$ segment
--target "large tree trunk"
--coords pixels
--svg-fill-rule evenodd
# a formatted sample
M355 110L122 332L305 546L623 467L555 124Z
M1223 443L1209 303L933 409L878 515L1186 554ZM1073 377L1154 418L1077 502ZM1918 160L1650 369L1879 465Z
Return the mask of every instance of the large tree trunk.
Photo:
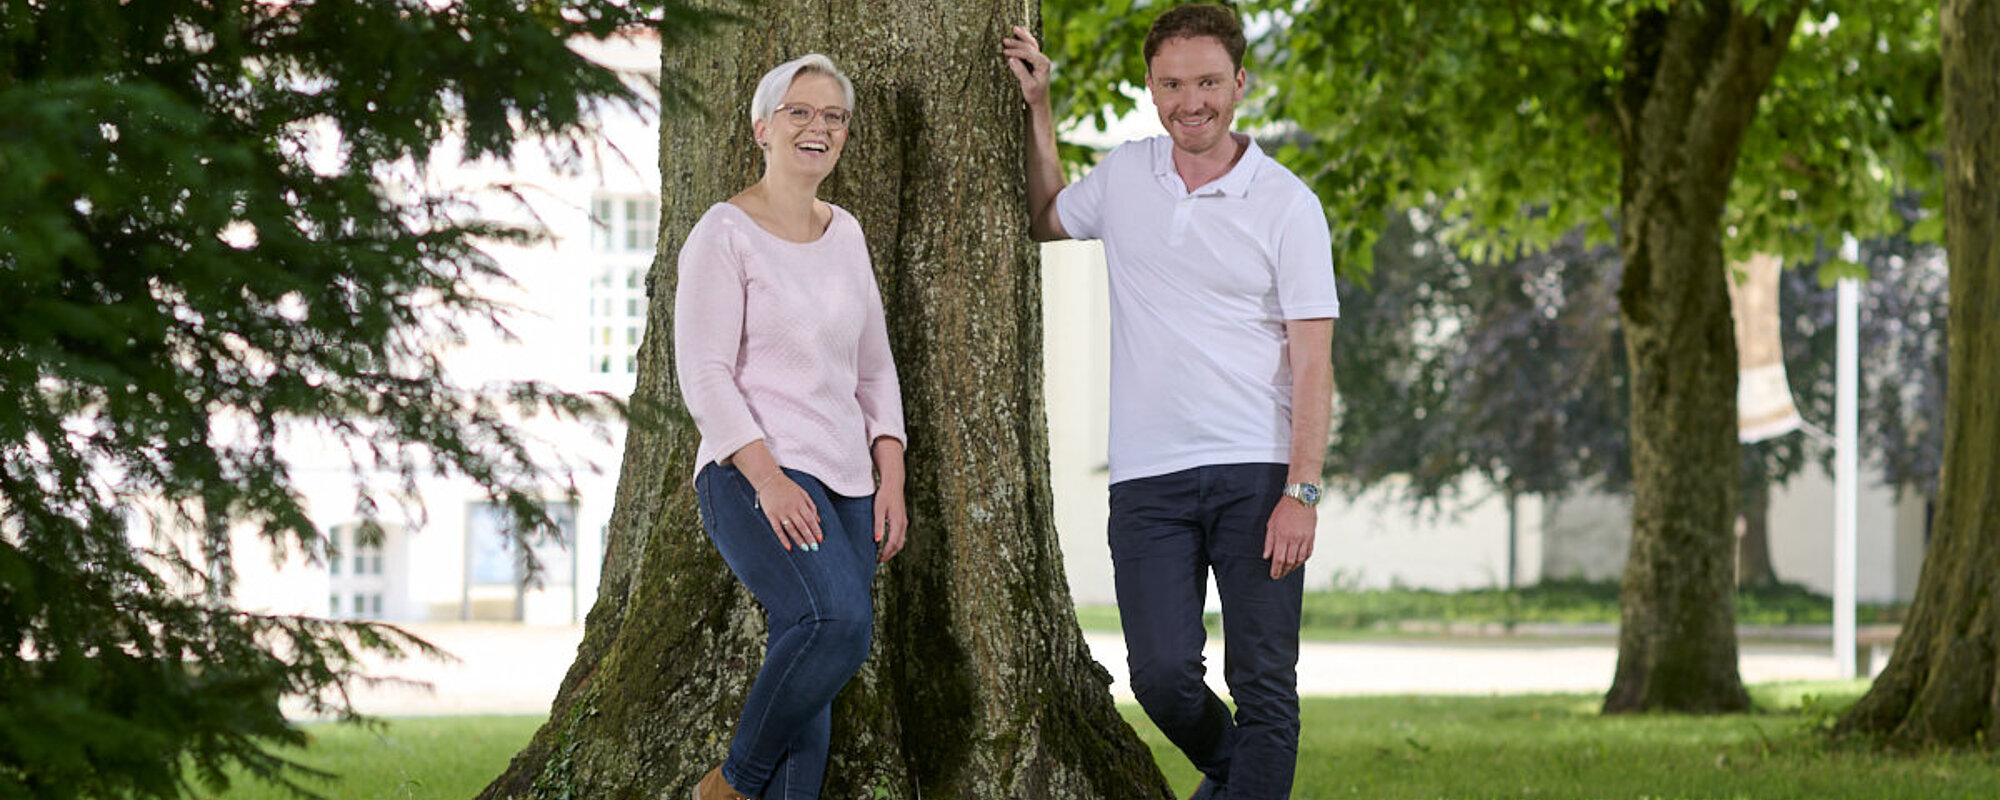
M1736 432L1737 358L1721 243L1721 221L1742 139L1790 37L1801 7L1797 2L1770 23L1719 0L1696 0L1636 13L1628 29L1623 79L1618 100L1622 154L1621 247L1625 270L1619 298L1630 368L1634 508L1632 538L1623 584L1619 662L1603 708L1608 713L1643 710L1734 711L1749 706L1739 675L1734 630L1732 549L1740 461Z
M744 8L756 19L665 55L665 83L692 92L707 113L668 113L662 129L662 239L649 283L652 308L633 405L637 421L628 440L599 599L548 722L481 797L682 798L697 777L722 759L764 647L763 613L729 573L702 532L689 483L696 437L675 389L669 344L676 257L682 238L707 207L754 181L761 169L745 118L755 81L772 65L807 52L827 52L855 80L859 111L841 163L822 193L863 222L882 288L908 416L910 544L876 579L877 631L870 661L836 704L833 754L824 796L831 798L1164 798L1169 787L1108 694L1109 675L1091 659L1077 626L1053 527L1041 382L1038 252L1026 234L1022 176L1022 103L997 52L1006 24L1035 24L1020 3L968 0L931 5L799 0Z
M1771 502L1773 487L1769 474L1758 463L1745 467L1756 472L1745 477L1741 510L1742 532L1736 543L1736 562L1735 579L1737 587L1758 587L1775 585L1778 581L1771 555L1770 540Z
M2000 709L2000 592L1995 592L1995 576L2000 574L2000 463L1996 463L1996 443L2000 443L2000 5L1986 0L1944 0L1941 15L1945 133L1945 230L1950 265L1948 387L1941 504L1912 608L1888 667L1858 704L1842 721L1838 730L1877 735L1896 745L1995 743Z

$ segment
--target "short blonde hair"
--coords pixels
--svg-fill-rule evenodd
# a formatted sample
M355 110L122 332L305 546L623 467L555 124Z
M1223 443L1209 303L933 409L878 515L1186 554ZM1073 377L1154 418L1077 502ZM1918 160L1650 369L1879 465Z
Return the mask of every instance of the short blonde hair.
M852 83L826 55L812 53L784 63L767 72L760 81L753 97L750 114L752 122L768 119L775 114L784 94L799 74L824 74L838 81L844 93L846 108L854 111L855 99Z

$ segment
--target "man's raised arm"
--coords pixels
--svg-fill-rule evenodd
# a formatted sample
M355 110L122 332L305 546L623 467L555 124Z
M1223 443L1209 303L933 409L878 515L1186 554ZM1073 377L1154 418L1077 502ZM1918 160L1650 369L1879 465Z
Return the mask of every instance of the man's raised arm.
M1051 65L1028 30L1017 25L1002 44L1009 68L1017 78L1029 110L1027 138L1025 145L1027 195L1031 237L1039 242L1071 238L1064 228L1057 212L1055 199L1065 185L1057 151L1051 103L1049 97Z

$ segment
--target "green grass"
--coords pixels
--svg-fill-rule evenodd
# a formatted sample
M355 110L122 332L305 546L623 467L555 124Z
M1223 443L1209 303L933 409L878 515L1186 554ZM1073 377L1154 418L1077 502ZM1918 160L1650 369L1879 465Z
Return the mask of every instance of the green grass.
M1521 623L1616 623L1621 618L1617 583L1558 579L1516 589L1485 589L1450 592L1408 588L1362 589L1352 586L1306 593L1302 611L1302 636L1309 640L1337 640L1402 632L1431 632L1449 626ZM1748 625L1787 625L1832 624L1832 601L1793 583L1741 590L1736 597L1738 623ZM1077 614L1084 630L1117 632L1118 612L1111 606L1079 606ZM1858 608L1858 620L1863 624L1898 622L1904 607L1875 605ZM1219 629L1216 620L1210 619L1211 633Z
M340 777L333 782L303 780L309 789L336 800L469 800L485 787L529 740L544 718L540 716L462 716L391 719L376 727L317 723L306 727L312 740L303 751L289 750L285 755L306 765ZM218 800L291 800L294 795L273 786L240 779L230 791L218 795L198 794Z
M1860 695L1862 683L1812 687L1762 687L1755 692L1767 712L1723 717L1656 715L1605 717L1596 714L1598 696L1518 696L1469 699L1425 697L1343 698L1308 702L1294 800L1457 800L1461 798L1609 798L1669 800L1938 800L2000 797L2000 760L1990 754L1932 753L1917 757L1882 756L1859 747L1831 744L1813 731ZM1181 796L1194 788L1198 776L1150 725L1134 721Z
M2000 797L2000 754L1936 752L1913 756L1885 756L1854 745L1831 744L1816 733L1864 690L1864 683L1757 686L1758 713L1719 717L1661 715L1599 716L1596 696L1569 695L1468 698L1408 697L1307 699L1295 800L1445 800L1501 798L1620 798L1628 800L1945 800ZM323 792L344 800L464 800L475 795L531 736L540 719L535 717L396 718L377 731L344 726L316 726L303 760L346 777ZM1149 745L1180 796L1191 792L1198 776L1134 706L1122 709ZM260 800L285 796L265 787L241 785L217 800Z

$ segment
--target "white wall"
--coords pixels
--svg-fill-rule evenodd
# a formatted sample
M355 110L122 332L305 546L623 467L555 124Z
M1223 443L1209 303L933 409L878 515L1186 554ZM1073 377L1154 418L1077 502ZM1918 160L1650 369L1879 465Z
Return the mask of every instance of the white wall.
M1783 488L1774 490L1772 498L1771 552L1775 570L1781 580L1800 583L1830 596L1833 590L1834 483L1828 474L1815 465ZM1900 582L1913 563L1921 562L1921 503L1912 499L1920 513L1914 520L1900 510L1894 492L1873 480L1873 471L1864 467L1857 505L1857 600L1864 602L1886 602L1913 597L1915 581ZM1899 520L1916 524L1899 532ZM1918 547L1909 549L1914 534Z
M1864 465L1861 490L1857 500L1857 601L1875 604L1912 599L1925 549L1923 499L1912 496L1897 500L1893 491L1879 484L1879 475ZM1830 474L1814 464L1785 486L1773 490L1771 513L1771 557L1779 580L1803 585L1822 594L1832 595L1834 485ZM1550 511L1543 571L1549 576L1617 579L1623 572L1629 536L1630 504L1627 498L1585 493L1562 501Z

